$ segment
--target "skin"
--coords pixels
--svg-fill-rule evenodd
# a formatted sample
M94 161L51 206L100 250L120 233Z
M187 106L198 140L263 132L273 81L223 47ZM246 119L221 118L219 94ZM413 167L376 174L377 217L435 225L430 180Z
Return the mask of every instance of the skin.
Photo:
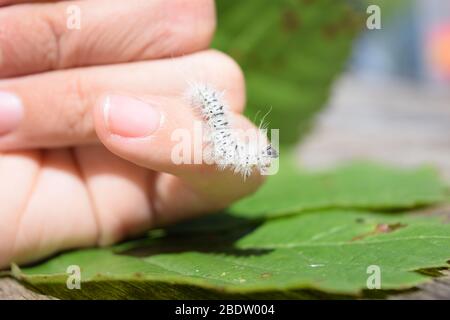
M110 244L141 234L149 229L220 209L256 190L263 181L257 173L244 182L241 177L205 164L195 165L175 165L171 160L171 151L176 142L171 140L171 133L178 128L192 130L197 116L182 95L191 76L225 91L232 113L233 126L237 128L254 128L241 114L245 104L244 78L237 64L226 55L208 48L216 24L214 5L212 0L140 0L34 1L0 0L0 46L2 53L0 72L0 90L15 93L24 104L24 117L16 129L0 136L0 269L8 267L10 263L27 264L66 249ZM162 118L159 127L148 136L137 138L126 134L119 136L111 131L105 117L105 102L112 94L146 102L155 108ZM66 29L66 10L69 5L79 5L83 21L80 30Z

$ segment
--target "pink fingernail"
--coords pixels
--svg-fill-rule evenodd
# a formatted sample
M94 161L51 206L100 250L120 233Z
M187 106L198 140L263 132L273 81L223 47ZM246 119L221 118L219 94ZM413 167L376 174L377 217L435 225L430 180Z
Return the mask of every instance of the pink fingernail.
M19 97L14 94L8 92L0 91L0 135L6 134L12 131L17 128L21 121L23 116L23 108L22 103Z
M159 128L161 120L161 115L157 108L141 100L124 96L117 96L116 95L106 97L104 104L104 112L105 120L110 131L113 134L129 138L145 137L150 135Z

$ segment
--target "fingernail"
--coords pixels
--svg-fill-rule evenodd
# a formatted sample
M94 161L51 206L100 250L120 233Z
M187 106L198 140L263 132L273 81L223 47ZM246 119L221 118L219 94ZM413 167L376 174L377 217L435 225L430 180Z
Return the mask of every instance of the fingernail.
M6 134L12 131L17 128L20 123L23 116L23 108L22 103L19 97L13 94L8 92L4 92L0 91L0 135Z
M159 128L160 124L161 116L160 112L153 106L141 100L124 96L109 96L105 98L104 107L104 114L106 123L110 132L113 134L129 138L145 137L150 135Z

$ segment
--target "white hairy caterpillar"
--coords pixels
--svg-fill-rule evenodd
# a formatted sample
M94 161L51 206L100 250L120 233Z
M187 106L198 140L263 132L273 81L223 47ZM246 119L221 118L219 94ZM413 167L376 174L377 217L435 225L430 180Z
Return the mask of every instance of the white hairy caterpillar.
M210 85L199 83L190 85L188 96L193 107L198 109L207 129L208 139L210 150L210 156L220 169L231 168L234 172L242 175L245 179L251 175L255 169L263 174L271 164L272 160L278 157L278 153L270 144L266 144L260 149L258 145L261 135L265 135L260 128L255 136L256 139L252 139L248 142L244 142L240 140L230 125L229 110L227 105L223 97L223 93L218 91Z

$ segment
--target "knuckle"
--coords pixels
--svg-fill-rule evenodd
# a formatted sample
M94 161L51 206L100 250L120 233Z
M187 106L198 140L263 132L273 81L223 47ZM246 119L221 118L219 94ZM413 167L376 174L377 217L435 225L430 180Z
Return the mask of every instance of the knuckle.
M11 14L7 14L6 12L0 15L0 39L2 42L2 44L7 43L9 43L14 37L18 35L17 32L17 26L14 18Z
M5 15L1 15L0 18L0 57L0 64L3 70L5 64L3 60L8 59L8 65L15 64L15 63L9 59L10 53L13 48L13 39L18 39L14 28L14 22Z
M83 77L79 74L67 76L66 83L64 90L64 95L66 98L66 107L64 112L67 112L65 129L66 128L69 135L72 134L78 138L90 137L92 133L93 128L89 105L89 99Z
M191 52L207 48L211 41L215 31L216 25L215 8L213 0L200 0L196 1L188 0L174 0L172 1L164 1L168 14L164 24L166 29L164 33L168 33L175 42L174 45L181 45L184 52Z
M39 71L47 67L52 59L54 50L52 41L48 41L49 31L46 25L34 17L24 13L20 10L13 10L8 8L0 14L0 40L2 73L14 75L23 73L24 70L30 71ZM32 33L33 41L29 42L30 25L33 25ZM33 59L29 58L30 50L34 55ZM36 64L36 61L43 61L39 64Z
M22 7L13 8L6 8L0 15L0 42L4 57L9 67L14 66L20 70L35 71L39 71L52 68L58 60L59 50L59 43L57 35L50 19L45 14L36 15L32 15ZM30 59L30 52L33 52L33 59ZM33 41L29 41L31 35ZM35 61L39 61L38 65Z
M59 16L57 15L47 14L42 14L40 18L40 22L43 30L45 30L46 37L45 38L47 46L46 47L46 55L45 59L50 67L50 69L59 69L63 68L65 63L62 58L61 51L61 36L62 32L60 29L59 24L55 22L53 16Z

